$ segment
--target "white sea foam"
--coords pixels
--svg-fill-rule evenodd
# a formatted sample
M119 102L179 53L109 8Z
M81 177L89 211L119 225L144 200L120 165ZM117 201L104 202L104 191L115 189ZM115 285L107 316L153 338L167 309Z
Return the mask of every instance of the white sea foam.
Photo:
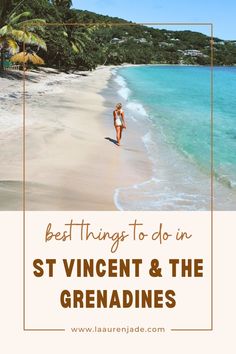
M198 194L191 193L177 192L176 191L165 187L163 190L163 182L165 185L165 182L153 177L153 178L142 183L138 184L125 188L120 188L116 189L114 196L114 202L118 210L122 211L129 210L176 210L177 205L179 210L206 210L208 201L208 199L203 197L200 202Z
M116 75L117 73L118 68L117 70L117 68L113 68L111 71L112 76L113 75Z
M126 107L132 112L137 113L143 116L148 117L148 115L143 105L139 102L132 100L133 101L129 101L129 96L130 98L131 91L128 87L126 81L122 76L116 74L118 73L116 71L112 73L116 76L115 77L114 81L121 87L118 91L118 93L123 99L127 101ZM135 122L136 121L135 117L132 116L132 118Z
M118 187L117 190L116 188L113 196L114 202L114 203L116 207L119 211L124 211L123 207L122 206L120 202L119 204L119 196L120 190Z
M157 184L162 181L154 177L149 178L151 179L145 181L128 187L116 188L114 194L114 204L116 205L117 209L121 211L128 210L127 208L123 207L119 200L120 200L120 195L121 193L125 193L129 194L133 189L136 190L142 189L143 187L147 186L152 183Z
M127 108L130 110L142 115L146 117L148 117L148 115L145 109L142 104L136 101L131 101L127 103Z
M130 90L127 86L125 79L119 75L118 74L115 78L115 82L121 87L118 91L118 93L121 97L127 101L130 95Z
M145 144L146 148L148 148L150 144L153 144L153 141L151 137L151 133L150 131L146 133L142 138L143 143Z

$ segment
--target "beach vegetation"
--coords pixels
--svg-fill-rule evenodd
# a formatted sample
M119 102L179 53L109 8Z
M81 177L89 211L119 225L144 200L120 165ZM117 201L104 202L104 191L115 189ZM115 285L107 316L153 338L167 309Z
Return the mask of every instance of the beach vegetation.
M44 60L47 66L66 71L81 70L91 70L100 65L119 65L124 63L139 64L170 64L211 65L211 38L204 34L188 30L176 31L155 28L136 24L117 17L111 17L97 14L92 12L73 9L73 2L69 0L25 0L21 1L11 0L2 0L0 8L0 50L3 64L5 54L14 55L18 52L22 52L22 44L23 38L29 47L35 49L36 54ZM214 65L236 65L236 42L214 38ZM23 25L28 26L24 33Z
M0 12L2 15L1 21L0 36L0 52L1 64L0 66L1 70L4 70L4 61L9 58L13 55L15 56L19 51L24 49L23 46L23 42L26 47L32 47L36 50L42 49L43 50L47 50L47 46L45 41L40 36L37 32L45 29L41 26L45 23L45 19L34 18L30 18L32 14L28 11L18 12L17 13L18 5L13 6L13 8L9 8L9 2L2 1L1 6ZM11 9L11 11L7 11Z

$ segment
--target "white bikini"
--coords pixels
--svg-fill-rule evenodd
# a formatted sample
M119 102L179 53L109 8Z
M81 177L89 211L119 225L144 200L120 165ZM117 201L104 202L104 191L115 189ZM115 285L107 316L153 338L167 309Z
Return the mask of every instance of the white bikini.
M121 117L121 115L123 112L123 110L120 110L120 114L119 116L117 111L115 111L116 113L115 125L118 126L122 126L123 125L123 121Z

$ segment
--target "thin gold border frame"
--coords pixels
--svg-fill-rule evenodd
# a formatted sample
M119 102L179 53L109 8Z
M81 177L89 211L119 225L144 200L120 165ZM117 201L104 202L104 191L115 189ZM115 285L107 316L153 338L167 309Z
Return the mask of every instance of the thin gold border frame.
M210 298L211 302L210 313L211 311L210 320L210 328L171 328L170 331L213 331L214 318L213 313L214 309L213 304L213 245L214 203L214 176L213 172L214 166L214 139L213 135L214 115L214 92L213 88L214 72L214 38L213 23L205 22L140 22L138 23L50 23L40 24L40 26L76 26L80 27L99 26L133 26L137 25L150 26L169 26L173 25L188 26L208 26L210 29L210 49L211 53L210 74L210 124L211 128L210 135L210 143L211 147L210 158L211 171L210 184L210 190L211 194L210 201L210 209L211 215L210 226L211 252L210 250L211 278L211 283ZM25 159L26 155L26 140L25 136L26 130L26 72L25 63L23 63L23 105L22 109L23 119L23 147L22 145L23 153L23 164L22 168L23 180L23 331L52 331L50 332L66 331L62 328L26 328L26 289L25 291L26 284L26 278L25 274L26 266L26 262L25 258L26 252L25 250L26 246L26 237L25 233L26 227L26 178L26 163ZM23 51L25 51L25 42L23 42Z

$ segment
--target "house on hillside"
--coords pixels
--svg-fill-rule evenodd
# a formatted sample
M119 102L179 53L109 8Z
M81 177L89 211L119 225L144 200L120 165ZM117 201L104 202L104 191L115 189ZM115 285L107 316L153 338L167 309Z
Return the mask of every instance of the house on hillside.
M147 43L148 42L146 38L137 38L139 39L135 38L134 41L137 43Z
M160 47L170 47L174 45L173 43L161 42L159 44Z
M119 43L120 42L120 38L114 38L109 42L114 44L116 43Z

